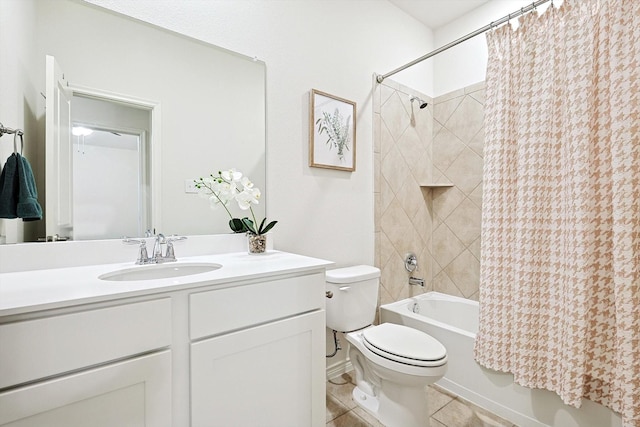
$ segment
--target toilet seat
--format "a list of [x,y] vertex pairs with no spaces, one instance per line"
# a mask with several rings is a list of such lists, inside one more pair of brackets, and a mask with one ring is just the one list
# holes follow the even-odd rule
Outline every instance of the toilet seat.
[[383,324],[365,329],[362,333],[363,343],[365,347],[373,353],[381,357],[404,364],[423,367],[434,367],[444,365],[446,361],[446,349],[438,340],[423,332],[406,326],[388,323]]

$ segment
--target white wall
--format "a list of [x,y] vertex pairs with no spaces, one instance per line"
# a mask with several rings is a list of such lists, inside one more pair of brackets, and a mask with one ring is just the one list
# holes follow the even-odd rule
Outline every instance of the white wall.
[[[485,80],[487,61],[487,50],[485,34],[482,34],[464,42],[438,55],[433,58],[434,74],[433,96],[436,97],[450,92]],[[443,46],[516,11],[523,7],[531,5],[532,0],[493,0],[435,31],[434,38],[436,47]],[[539,13],[543,13],[550,3],[538,7]],[[555,1],[554,4],[558,7],[563,1]]]
[[[362,263],[372,264],[374,258],[372,112],[372,82],[374,73],[383,74],[433,49],[432,32],[387,1],[372,0],[352,1],[330,0],[272,0],[218,1],[142,0],[134,2],[126,0],[90,0],[90,2],[264,61],[267,66],[267,177],[268,216],[279,222],[274,230],[278,249],[329,259],[340,265]],[[357,102],[356,169],[354,173],[308,168],[308,93],[313,88]],[[396,80],[428,93],[432,91],[431,64],[423,64],[398,75]]]

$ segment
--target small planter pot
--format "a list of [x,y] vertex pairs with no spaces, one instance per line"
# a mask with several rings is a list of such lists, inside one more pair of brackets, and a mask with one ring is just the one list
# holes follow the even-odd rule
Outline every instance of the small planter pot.
[[249,254],[260,254],[266,252],[267,240],[267,234],[261,235],[257,235],[249,233],[247,234],[248,240],[248,250]]

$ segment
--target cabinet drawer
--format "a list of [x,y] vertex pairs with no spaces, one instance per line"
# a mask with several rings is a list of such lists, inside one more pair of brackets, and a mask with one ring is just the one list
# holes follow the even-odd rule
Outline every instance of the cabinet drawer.
[[171,400],[171,355],[169,350],[106,365],[0,393],[0,426],[62,426],[119,427],[123,426],[132,427],[141,426],[170,427],[172,411]]
[[0,325],[0,388],[22,383],[97,364],[167,346],[171,343],[171,301],[168,297],[161,299],[92,310],[46,318]]
[[190,296],[190,339],[196,339],[231,331],[317,309],[324,308],[325,291],[324,287],[325,277],[323,273],[317,273],[308,275],[264,282],[192,294]]

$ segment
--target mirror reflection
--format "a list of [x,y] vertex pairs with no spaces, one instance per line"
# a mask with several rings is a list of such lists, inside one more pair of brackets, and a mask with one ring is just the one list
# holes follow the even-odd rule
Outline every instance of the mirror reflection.
[[[142,205],[143,197],[142,193],[141,168],[142,157],[140,136],[89,127],[74,126],[77,135],[73,147],[73,203],[74,209],[72,239],[77,240],[116,238],[122,236],[143,235],[146,225]],[[113,164],[122,165],[121,173],[111,175],[110,170]],[[93,180],[94,175],[111,176],[113,179]]]
[[[89,5],[69,0],[32,0],[35,5],[37,23],[36,54],[40,62],[37,83],[45,94],[45,56],[52,55],[60,66],[72,93],[71,126],[91,128],[95,134],[70,136],[73,153],[73,194],[68,199],[74,199],[69,234],[75,239],[115,238],[121,233],[139,235],[148,229],[167,234],[206,234],[230,232],[225,210],[212,211],[206,201],[187,190],[187,182],[225,169],[236,168],[251,177],[257,187],[265,190],[265,66],[262,62]],[[106,99],[121,99],[124,106],[148,115],[146,126],[105,121],[105,115],[92,116],[83,112],[85,105]],[[107,143],[96,139],[119,133],[122,142],[130,135],[133,139],[106,155]],[[49,206],[51,193],[46,195],[47,236],[55,232],[48,221],[57,208]],[[124,222],[125,217],[136,223],[125,230],[113,230],[113,222]],[[124,180],[127,175],[127,183],[120,182],[117,190],[107,190],[109,181]],[[121,197],[121,204],[107,201],[106,191],[114,191],[113,197]],[[51,162],[61,162],[56,156],[46,156],[46,169],[52,169]],[[262,200],[255,214],[265,216],[266,200]],[[81,155],[92,163],[76,161]],[[66,195],[54,193],[56,202]],[[37,111],[37,117],[44,117],[45,111]],[[45,174],[44,170],[35,170],[35,174]],[[131,111],[124,116],[136,115]]]
[[[79,95],[74,95],[71,102],[73,193],[73,227],[71,231],[71,239],[78,240],[118,238],[122,236],[141,236],[151,227],[150,208],[150,156],[147,136],[150,132],[151,116],[149,110],[107,100],[89,98]],[[113,165],[118,165],[118,173],[113,173]],[[96,175],[105,179],[95,179]]]

